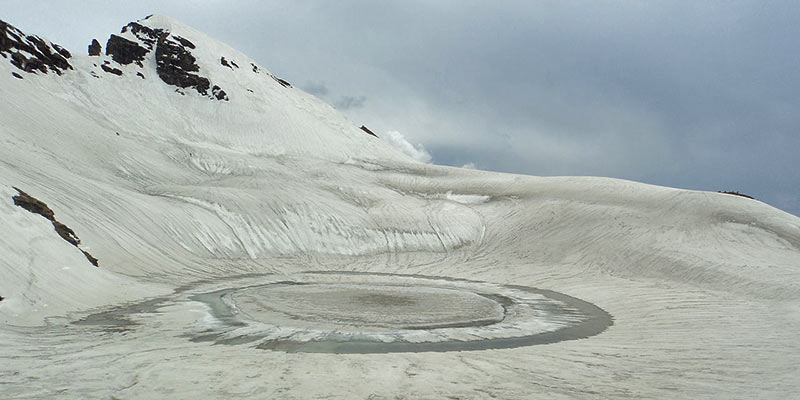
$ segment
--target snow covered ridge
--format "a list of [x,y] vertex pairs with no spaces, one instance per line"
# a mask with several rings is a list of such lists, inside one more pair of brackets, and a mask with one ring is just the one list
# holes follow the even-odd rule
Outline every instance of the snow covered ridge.
[[125,25],[118,34],[113,34],[104,42],[93,39],[86,52],[69,52],[56,44],[24,32],[5,22],[0,25],[0,53],[9,63],[0,62],[0,71],[13,80],[27,82],[21,86],[3,85],[15,95],[32,89],[49,93],[73,113],[82,115],[97,114],[97,119],[113,124],[102,129],[123,134],[210,144],[254,154],[293,155],[340,161],[351,159],[368,160],[373,159],[407,161],[408,157],[361,129],[326,103],[292,86],[289,82],[274,75],[246,55],[194,29],[167,17],[155,15]]
[[[192,41],[171,33],[168,28],[152,28],[137,22],[131,22],[123,28],[121,33],[127,37],[111,35],[106,44],[106,55],[111,57],[113,61],[125,65],[134,63],[142,69],[146,57],[153,52],[156,63],[156,72],[164,83],[183,89],[190,88],[201,94],[217,100],[229,100],[226,93],[217,85],[212,85],[208,78],[196,74],[200,68],[197,64],[197,60],[190,51],[197,48]],[[113,68],[110,72],[120,75],[123,71]],[[150,16],[140,22],[145,22]],[[109,71],[107,66],[104,70]],[[90,49],[90,54],[94,52]]]
[[[54,43],[46,41],[38,36],[28,35],[4,21],[0,20],[0,56],[9,59],[10,63],[26,73],[40,73],[47,74],[50,70],[60,76],[64,70],[73,69],[68,60],[73,56],[66,49]],[[15,73],[14,77],[22,79],[21,75]]]
[[[190,40],[173,32],[174,26],[179,30],[191,29],[165,17],[151,15],[143,19],[128,24],[122,28],[120,35],[113,34],[107,39],[103,56],[103,47],[96,38],[88,47],[88,56],[99,58],[99,68],[106,73],[121,76],[128,72],[144,79],[148,71],[145,64],[153,64],[158,77],[165,83],[176,87],[177,92],[183,94],[183,89],[191,89],[211,99],[229,101],[228,95],[220,86],[215,84],[206,76],[201,75],[201,68],[193,52],[198,47]],[[74,68],[68,61],[73,55],[62,47],[33,35],[28,35],[4,21],[0,21],[0,53],[5,58],[9,58],[12,65],[27,73],[47,73],[49,69],[59,75],[65,70]],[[264,74],[284,88],[293,88],[290,83],[260,69],[256,64],[251,62],[242,69],[237,62],[222,55],[217,58],[220,65],[233,71],[240,70],[253,74]],[[139,70],[122,68],[134,64]],[[21,75],[15,73],[15,77],[22,79]]]

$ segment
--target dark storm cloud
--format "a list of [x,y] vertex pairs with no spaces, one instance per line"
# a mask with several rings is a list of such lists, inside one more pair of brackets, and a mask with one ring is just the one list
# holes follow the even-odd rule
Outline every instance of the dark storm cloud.
[[244,1],[234,3],[214,1],[139,1],[134,4],[91,1],[33,4],[2,2],[3,18],[79,51],[94,37],[103,39],[127,22],[153,12],[172,16],[240,49],[288,81],[325,82],[308,88],[335,104],[353,93],[363,94],[369,103],[344,102],[342,108],[357,124],[364,123],[377,132],[398,131],[412,142],[424,144],[436,161],[459,166],[473,161],[482,168],[543,175],[603,175],[702,190],[739,190],[800,215],[800,163],[796,154],[800,141],[800,58],[796,42],[800,34],[800,2],[729,1],[721,2],[531,1],[490,2],[463,0],[383,2],[363,1],[299,1]]

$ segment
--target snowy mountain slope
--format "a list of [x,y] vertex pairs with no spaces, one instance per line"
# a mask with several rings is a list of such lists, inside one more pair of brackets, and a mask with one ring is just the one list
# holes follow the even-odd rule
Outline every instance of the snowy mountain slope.
[[[107,55],[109,47],[99,56],[84,56],[75,54],[69,59],[74,68],[61,76],[28,74],[8,90],[28,91],[31,86],[51,93],[62,102],[52,105],[41,103],[55,113],[61,111],[58,107],[81,107],[84,114],[96,114],[94,120],[103,125],[95,128],[105,132],[134,135],[221,145],[252,154],[297,155],[342,161],[354,157],[399,159],[400,155],[389,146],[373,138],[364,138],[364,132],[325,103],[291,86],[285,87],[269,72],[259,67],[248,57],[184,25],[165,17],[153,16],[124,27],[125,33],[111,36],[128,40],[142,52],[147,51],[147,43],[134,35],[131,25],[157,30],[167,43],[175,43],[174,38],[190,38],[199,44],[184,49],[188,54],[163,56],[178,66],[172,69],[178,72],[190,57],[198,71],[184,73],[210,79],[211,84],[222,87],[230,100],[216,101],[209,88],[206,96],[189,87],[185,88],[167,84],[160,78],[156,58],[158,43],[139,61],[124,64],[114,61],[114,54]],[[5,65],[6,76],[18,70],[10,63]],[[122,72],[119,76],[103,70],[102,66]],[[222,65],[223,59],[241,67],[233,68]],[[200,120],[193,115],[204,115]]]
[[[362,130],[329,106],[278,79],[235,50],[167,17],[153,16],[126,27],[95,56],[60,52],[55,45],[3,27],[0,69],[0,163],[0,219],[7,236],[0,244],[0,360],[0,376],[8,398],[43,397],[154,397],[175,389],[184,397],[224,397],[225,393],[253,397],[313,398],[332,393],[336,397],[528,398],[533,391],[545,398],[616,397],[712,397],[777,397],[797,392],[794,367],[800,360],[800,344],[793,333],[800,327],[800,219],[754,200],[717,193],[686,191],[605,178],[518,176],[419,164]],[[573,295],[602,307],[614,317],[614,326],[604,333],[584,340],[506,350],[395,355],[306,355],[260,352],[246,346],[213,346],[184,339],[189,329],[209,329],[217,323],[200,303],[159,300],[159,309],[130,317],[139,325],[118,335],[67,324],[91,313],[147,298],[159,299],[202,282],[221,282],[256,274],[286,275],[315,270],[415,274],[540,287]],[[44,202],[80,237],[82,246],[100,260],[97,269],[78,250],[61,239],[47,220],[14,205],[15,186]],[[59,68],[23,68],[60,53],[64,61],[47,61]],[[159,63],[172,62],[166,80],[159,74]],[[207,388],[192,382],[199,379],[214,383]],[[238,368],[222,368],[234,358]],[[41,382],[35,391],[27,382]]]

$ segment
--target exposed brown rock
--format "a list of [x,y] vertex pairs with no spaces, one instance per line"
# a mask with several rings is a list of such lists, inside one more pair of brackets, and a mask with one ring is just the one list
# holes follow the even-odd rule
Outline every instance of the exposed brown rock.
[[89,253],[81,249],[82,252],[90,263],[96,267],[99,267],[99,260],[93,256]]
[[80,240],[77,236],[73,230],[57,220],[53,220],[53,225],[60,237],[71,244],[77,246],[80,244]]
[[19,195],[13,197],[14,204],[27,210],[32,213],[41,215],[51,221],[55,221],[54,212],[43,202],[29,195],[23,191],[15,187],[13,188],[19,192]]
[[368,128],[364,125],[363,124],[360,128],[360,129],[368,134],[373,136],[377,138],[378,138],[378,136]]
[[98,260],[90,254],[79,247],[81,242],[73,230],[64,224],[56,220],[54,213],[45,203],[31,196],[18,188],[13,188],[18,191],[18,195],[12,197],[14,204],[32,213],[40,215],[49,220],[60,237],[66,241],[79,249],[94,266],[98,267]]

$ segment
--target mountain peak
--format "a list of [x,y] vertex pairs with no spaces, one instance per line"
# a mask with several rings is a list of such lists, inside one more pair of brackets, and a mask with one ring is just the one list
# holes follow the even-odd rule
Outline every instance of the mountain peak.
[[[155,61],[156,73],[163,82],[181,89],[192,89],[199,93],[212,99],[229,101],[227,94],[219,85],[212,84],[209,78],[200,74],[200,66],[197,62],[197,57],[191,52],[197,48],[192,41],[184,37],[187,33],[206,42],[212,41],[200,33],[170,18],[162,16],[150,16],[128,24],[122,28],[120,35],[111,35],[106,44],[105,56],[110,56],[113,61],[122,65],[134,64],[142,69],[147,59]],[[124,71],[106,66],[105,71],[120,75]]]
[[131,23],[136,23],[147,26],[154,29],[162,29],[166,31],[172,31],[174,30],[179,31],[194,30],[194,29],[171,17],[158,14],[152,14]]
[[[92,40],[87,52],[73,56],[59,46],[36,36],[28,35],[5,23],[0,24],[0,52],[11,64],[0,62],[0,70],[11,80],[27,79],[26,71],[37,84],[33,87],[26,82],[8,83],[9,90],[20,97],[34,96],[43,91],[56,100],[63,96],[69,107],[87,110],[85,114],[96,115],[103,127],[130,137],[134,135],[211,143],[238,151],[278,155],[310,155],[316,158],[345,162],[354,159],[406,159],[390,146],[367,135],[354,124],[327,104],[300,90],[262,68],[246,55],[180,22],[165,16],[153,15],[129,23],[105,40]],[[113,121],[113,127],[106,127],[107,121]]]

